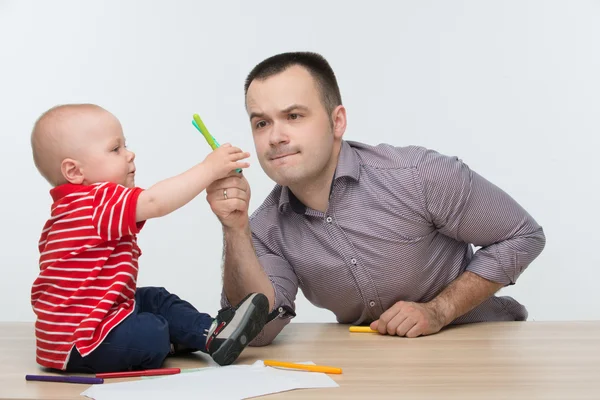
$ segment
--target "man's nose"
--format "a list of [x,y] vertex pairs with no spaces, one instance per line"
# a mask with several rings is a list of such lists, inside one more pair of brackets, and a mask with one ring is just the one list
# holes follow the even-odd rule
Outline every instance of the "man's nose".
[[285,132],[284,129],[285,129],[281,124],[275,123],[274,123],[270,133],[269,140],[270,145],[272,146],[276,146],[282,143],[287,143],[289,140],[288,136]]

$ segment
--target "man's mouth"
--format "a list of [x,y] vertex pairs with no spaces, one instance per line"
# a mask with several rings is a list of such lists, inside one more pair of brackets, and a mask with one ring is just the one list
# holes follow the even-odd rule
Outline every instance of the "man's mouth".
[[287,153],[281,154],[271,157],[271,160],[275,160],[280,159],[293,155],[298,154],[298,152],[290,152],[292,153]]

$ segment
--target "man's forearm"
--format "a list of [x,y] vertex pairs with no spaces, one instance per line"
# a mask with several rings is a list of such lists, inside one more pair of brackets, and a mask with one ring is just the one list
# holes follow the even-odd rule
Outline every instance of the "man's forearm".
[[225,247],[224,274],[223,278],[224,284],[224,290],[228,300],[232,304],[237,304],[248,294],[254,292],[259,292],[265,294],[269,301],[271,311],[274,306],[275,296],[273,285],[259,263],[254,250],[249,227],[242,230],[230,228],[224,228],[224,249]]
[[444,326],[448,325],[455,319],[470,311],[501,289],[504,285],[499,283],[493,282],[483,278],[467,270],[443,290],[438,296],[428,303]]

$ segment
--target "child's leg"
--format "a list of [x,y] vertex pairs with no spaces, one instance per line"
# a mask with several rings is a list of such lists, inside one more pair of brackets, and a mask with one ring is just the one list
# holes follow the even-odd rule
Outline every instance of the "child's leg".
[[159,287],[142,287],[137,289],[135,297],[136,302],[139,307],[141,312],[151,313],[162,317],[167,320],[170,340],[173,344],[182,346],[194,351],[200,350],[205,352],[207,334],[214,319],[210,315],[200,312],[188,302],[181,299],[176,295],[169,293],[165,288]]
[[67,368],[67,372],[97,373],[160,368],[170,351],[170,345],[167,321],[163,317],[149,313],[140,312],[137,306],[134,312],[113,329],[101,344],[91,353],[83,358],[75,348],[72,350]]
[[165,318],[168,323],[171,342],[189,349],[202,351],[210,354],[219,365],[226,365],[232,363],[246,346],[251,341],[259,334],[266,322],[268,315],[268,299],[263,294],[255,293],[249,295],[241,301],[239,305],[221,310],[215,318],[198,311],[189,303],[170,293],[163,288],[145,287],[137,290],[136,299],[142,311],[155,313]]

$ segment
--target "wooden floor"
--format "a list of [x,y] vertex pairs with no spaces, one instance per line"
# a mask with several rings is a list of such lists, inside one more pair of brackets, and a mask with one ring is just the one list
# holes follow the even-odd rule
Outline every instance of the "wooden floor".
[[[293,391],[265,397],[271,399],[346,399],[350,398],[377,399],[600,399],[600,321],[594,322],[521,322],[472,324],[448,329],[436,335],[414,339],[383,336],[378,334],[348,333],[348,326],[335,324],[311,324],[293,323],[287,326],[273,345],[260,348],[248,348],[236,362],[249,365],[259,359],[276,359],[286,361],[309,361],[343,368],[343,374],[330,376],[340,384],[339,388]],[[45,373],[35,364],[35,345],[32,323],[1,323],[0,331],[0,399],[85,399],[80,394],[89,386],[61,383],[25,382],[25,374]],[[208,365],[206,355],[194,355],[184,358],[169,358],[164,367],[198,368]]]

